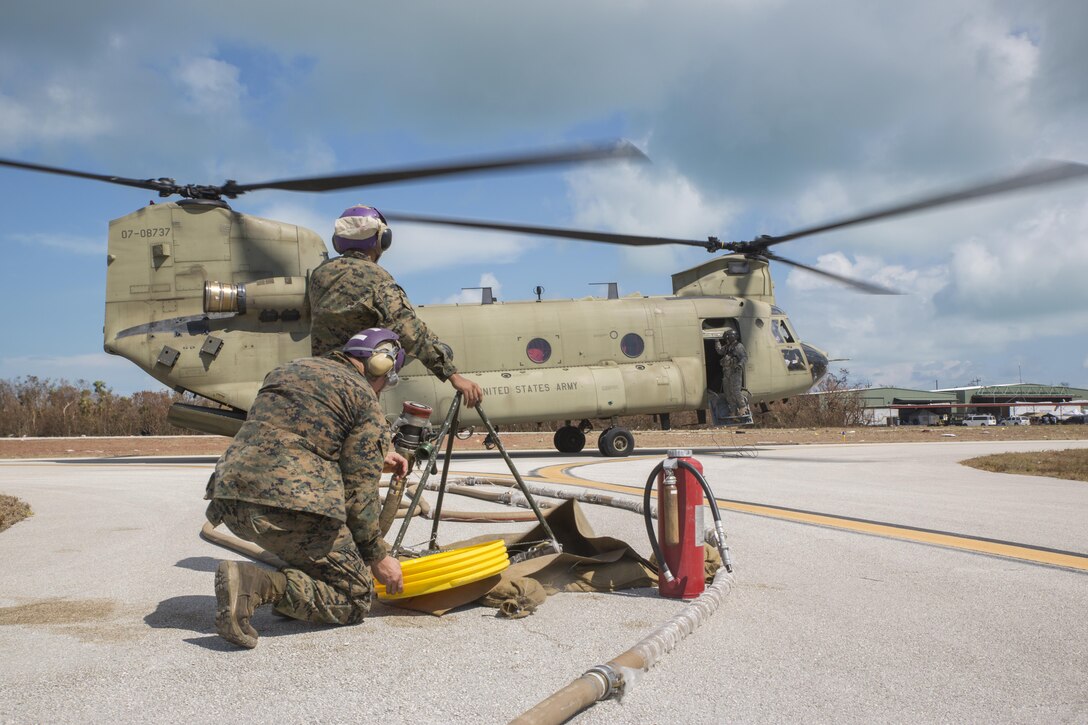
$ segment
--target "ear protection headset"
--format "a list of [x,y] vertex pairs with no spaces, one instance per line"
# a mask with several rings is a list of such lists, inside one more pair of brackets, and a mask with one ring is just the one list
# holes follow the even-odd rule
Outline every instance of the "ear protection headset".
[[380,220],[380,224],[377,236],[378,243],[382,252],[388,250],[392,243],[392,231],[382,213],[375,208]]
[[386,377],[388,386],[395,385],[398,379],[396,374],[406,361],[406,354],[399,342],[399,336],[390,330],[383,328],[368,328],[349,339],[342,351],[362,361],[366,376],[374,378]]
[[374,350],[369,358],[365,359],[364,363],[367,375],[375,378],[384,376],[394,369],[396,365],[397,354],[401,350],[397,342],[387,341],[379,344]]

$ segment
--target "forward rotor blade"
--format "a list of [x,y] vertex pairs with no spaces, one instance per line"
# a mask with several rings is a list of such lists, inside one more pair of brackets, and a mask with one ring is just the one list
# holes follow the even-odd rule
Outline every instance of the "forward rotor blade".
[[706,249],[712,244],[715,250],[720,249],[721,245],[715,242],[609,233],[602,232],[538,226],[512,224],[388,212],[382,212],[387,219],[400,221],[462,227],[466,228],[513,232],[541,236],[546,236],[631,246],[680,245],[694,246]]
[[261,189],[318,192],[435,177],[485,172],[501,170],[592,161],[629,159],[644,161],[648,160],[643,152],[627,141],[600,145],[581,146],[541,153],[482,158],[459,163],[398,168],[368,172],[359,172],[333,176],[301,178],[252,184],[237,184],[230,182],[223,187],[223,193],[230,195]]
[[890,295],[900,295],[905,293],[873,283],[859,280],[834,273],[784,258],[772,253],[767,252],[763,255],[773,261],[796,267],[827,278],[869,294]]
[[907,203],[876,210],[862,215],[799,230],[783,235],[760,239],[760,248],[823,232],[871,222],[892,217],[1024,189],[1052,184],[1075,179],[1088,175],[1088,165],[1070,162],[1053,161],[1039,165],[1025,172],[992,182],[926,197]]
[[68,176],[102,181],[110,183],[157,191],[172,190],[176,185],[165,180],[146,180],[132,179],[123,177],[82,172],[63,168],[4,159],[0,159],[0,165],[29,170]]

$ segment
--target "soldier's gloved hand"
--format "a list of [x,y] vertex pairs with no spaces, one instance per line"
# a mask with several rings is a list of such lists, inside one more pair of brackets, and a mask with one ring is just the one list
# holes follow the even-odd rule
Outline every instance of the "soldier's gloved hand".
[[407,475],[409,470],[409,465],[407,459],[395,451],[391,451],[384,459],[383,472],[391,472],[398,476],[403,477]]
[[386,557],[372,565],[371,568],[374,578],[385,586],[387,593],[392,594],[399,594],[403,589],[403,576],[400,563],[396,558],[387,555]]

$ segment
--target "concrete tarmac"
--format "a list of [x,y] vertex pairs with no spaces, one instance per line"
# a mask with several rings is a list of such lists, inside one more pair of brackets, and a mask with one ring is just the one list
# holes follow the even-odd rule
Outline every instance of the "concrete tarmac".
[[[1088,711],[1088,483],[988,473],[958,465],[959,460],[987,453],[1085,447],[1086,441],[787,446],[696,453],[722,505],[738,582],[715,615],[633,685],[622,702],[601,702],[576,718],[577,723],[864,722],[1087,722]],[[488,723],[508,721],[595,665],[626,650],[684,606],[649,589],[607,594],[557,594],[524,620],[497,619],[494,610],[471,606],[438,618],[375,604],[371,619],[356,627],[320,628],[275,617],[264,607],[255,619],[261,642],[254,651],[238,650],[215,635],[213,573],[220,558],[243,558],[198,538],[211,459],[0,461],[0,490],[29,502],[35,514],[0,535],[0,722],[249,722]],[[523,475],[636,494],[661,454],[622,459],[521,452],[514,458]],[[583,505],[597,534],[616,536],[649,554],[642,517],[622,510]],[[439,540],[445,544],[479,533],[516,531],[531,525],[441,523]],[[451,475],[504,472],[505,464],[497,455],[456,456]],[[426,541],[432,522],[415,520],[406,540]],[[479,510],[479,501],[451,498],[446,507]]]

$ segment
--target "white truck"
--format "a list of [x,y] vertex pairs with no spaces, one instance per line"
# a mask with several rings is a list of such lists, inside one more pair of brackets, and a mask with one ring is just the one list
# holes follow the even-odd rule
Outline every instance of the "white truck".
[[993,415],[981,414],[972,414],[966,416],[963,420],[962,425],[967,426],[997,426],[997,421]]

